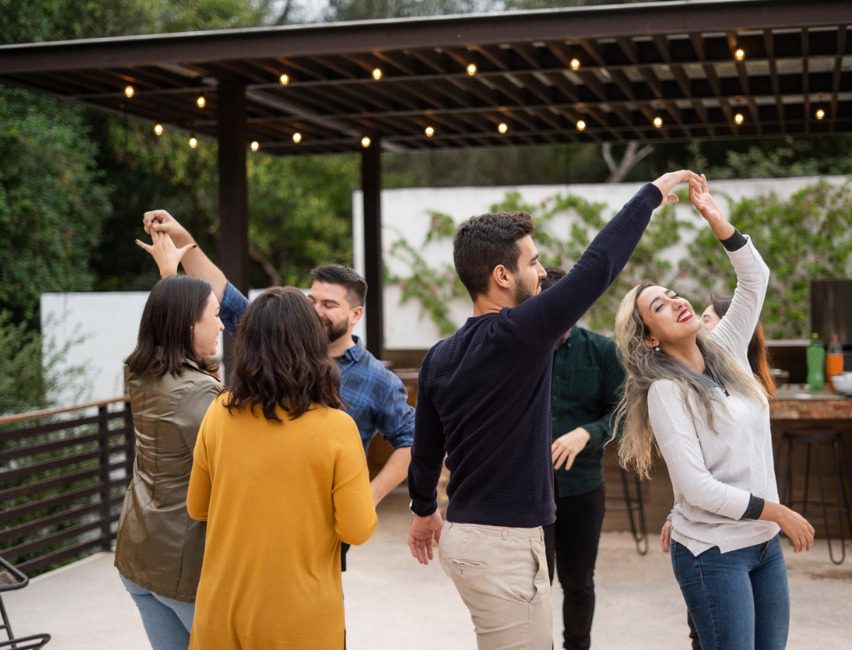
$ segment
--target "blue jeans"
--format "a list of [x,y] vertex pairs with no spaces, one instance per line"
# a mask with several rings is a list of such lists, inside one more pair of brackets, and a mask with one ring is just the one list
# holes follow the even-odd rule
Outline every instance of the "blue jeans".
[[136,604],[141,616],[146,633],[153,650],[184,650],[188,648],[195,603],[176,600],[159,595],[133,582],[119,574],[120,579]]
[[672,540],[671,556],[674,573],[679,584],[690,615],[697,629],[702,650],[783,650],[786,646],[789,624],[789,602],[787,576],[779,535],[768,542],[725,553],[714,547],[696,557],[684,546]]

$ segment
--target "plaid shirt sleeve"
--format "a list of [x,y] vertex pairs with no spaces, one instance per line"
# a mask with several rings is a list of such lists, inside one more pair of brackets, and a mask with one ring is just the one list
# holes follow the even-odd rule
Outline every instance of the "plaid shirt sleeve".
[[220,303],[220,317],[226,330],[230,335],[234,336],[241,316],[249,304],[249,301],[235,286],[228,282],[225,289],[222,301]]

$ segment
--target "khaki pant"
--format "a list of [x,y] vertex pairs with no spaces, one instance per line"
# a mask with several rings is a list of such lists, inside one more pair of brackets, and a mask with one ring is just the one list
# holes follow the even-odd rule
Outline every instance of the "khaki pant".
[[550,650],[552,646],[552,615],[550,583],[548,577],[542,528],[518,528],[456,523],[448,522],[442,533],[439,550],[442,567],[453,581],[460,595],[470,612],[477,636],[477,645],[480,650]]

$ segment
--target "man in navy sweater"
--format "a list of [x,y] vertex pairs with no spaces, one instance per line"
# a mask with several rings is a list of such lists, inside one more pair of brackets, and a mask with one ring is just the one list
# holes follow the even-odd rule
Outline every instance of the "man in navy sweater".
[[[548,650],[552,644],[552,613],[542,526],[555,520],[551,447],[550,374],[554,344],[598,298],[621,271],[646,228],[652,212],[663,202],[674,203],[678,199],[671,193],[677,185],[697,176],[688,170],[668,173],[643,187],[601,231],[569,274],[541,295],[540,284],[545,275],[532,237],[533,227],[529,214],[485,214],[462,223],[454,239],[454,264],[473,301],[473,316],[453,335],[435,345],[425,357],[420,371],[409,484],[413,517],[408,542],[412,555],[424,565],[433,559],[432,543],[440,541],[440,560],[471,613],[480,649],[519,648]],[[437,509],[436,488],[445,454],[451,476],[448,488],[447,530]]]

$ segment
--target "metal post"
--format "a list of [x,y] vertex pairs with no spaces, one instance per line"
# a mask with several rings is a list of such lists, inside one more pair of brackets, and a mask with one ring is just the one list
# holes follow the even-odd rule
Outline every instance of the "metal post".
[[379,137],[373,137],[371,145],[362,151],[362,182],[364,226],[365,279],[368,285],[367,303],[365,312],[366,322],[366,348],[378,358],[382,355],[384,340],[383,278],[381,223],[381,143]]
[[[249,267],[247,209],[246,136],[246,97],[244,84],[221,77],[218,81],[218,165],[219,187],[219,254],[221,267],[227,278],[243,293],[247,293],[249,286],[248,271]],[[226,369],[232,367],[233,343],[230,336],[225,335],[223,358]]]
[[109,425],[107,407],[106,403],[98,406],[98,435],[99,457],[99,507],[101,530],[101,548],[106,551],[111,550],[112,536],[111,526],[110,483],[110,477],[109,466],[110,462],[109,449]]

